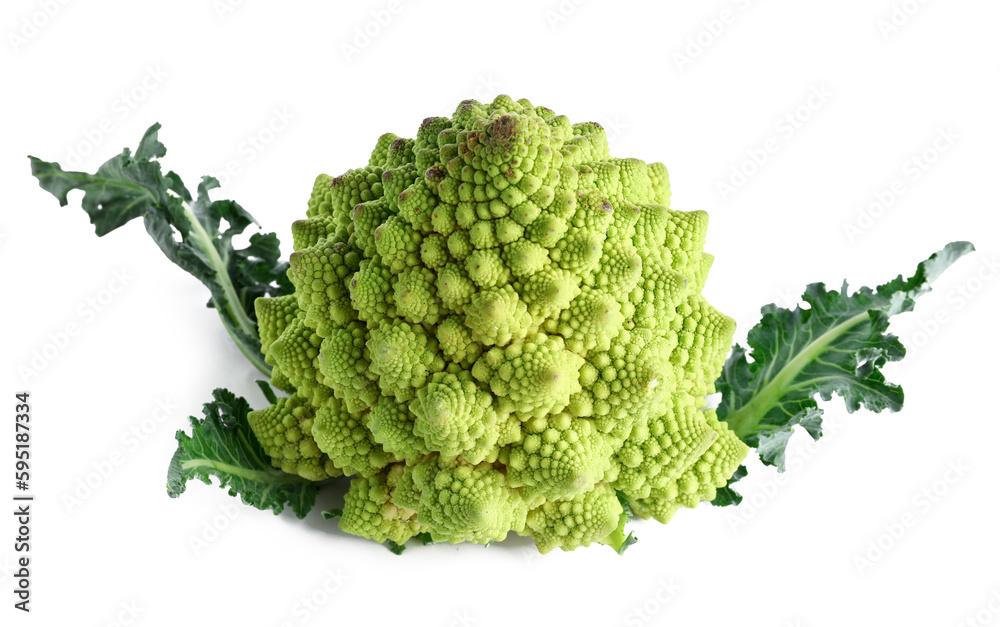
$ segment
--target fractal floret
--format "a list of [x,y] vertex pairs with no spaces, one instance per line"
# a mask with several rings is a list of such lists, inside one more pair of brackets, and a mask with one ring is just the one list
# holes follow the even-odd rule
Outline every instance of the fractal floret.
[[295,249],[288,273],[295,293],[256,301],[259,335],[274,385],[292,396],[251,414],[249,423],[275,466],[313,481],[341,475],[354,475],[338,524],[348,533],[397,544],[422,533],[434,541],[492,543],[514,533],[532,536],[541,552],[611,542],[625,514],[667,522],[678,509],[713,499],[735,472],[749,450],[706,404],[730,347],[735,324],[700,296],[713,257],[703,251],[708,215],[670,209],[668,174],[663,164],[610,156],[606,132],[597,123],[575,123],[544,107],[501,95],[489,104],[463,100],[451,117],[426,118],[412,138],[380,136],[366,165],[335,176],[318,175],[304,217],[292,225]]

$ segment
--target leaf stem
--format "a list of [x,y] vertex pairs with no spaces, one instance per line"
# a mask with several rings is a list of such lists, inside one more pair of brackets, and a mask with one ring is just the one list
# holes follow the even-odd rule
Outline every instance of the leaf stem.
[[205,253],[219,278],[219,282],[226,296],[226,309],[238,323],[242,331],[252,336],[257,334],[257,328],[241,307],[235,307],[234,304],[239,302],[237,294],[228,273],[228,269],[218,253],[209,236],[195,215],[189,204],[184,201],[183,206],[185,214],[191,224],[194,233],[200,247]]
[[266,471],[254,470],[206,458],[184,460],[180,467],[186,470],[194,468],[207,467],[250,480],[270,484],[283,484],[314,483],[297,475],[278,471]]
[[[203,252],[212,266],[225,295],[226,303],[221,303],[213,295],[212,300],[227,332],[239,349],[258,370],[270,378],[272,368],[265,362],[256,346],[248,346],[239,331],[251,337],[256,337],[258,332],[256,326],[243,309],[235,305],[239,300],[225,263],[220,256],[211,239],[187,202],[182,203],[185,216],[191,225],[191,232],[196,243]],[[230,320],[235,320],[239,328],[233,329]],[[227,318],[226,311],[232,318]]]
[[[233,329],[230,321],[220,313],[220,319],[228,334],[241,352],[251,363],[259,371],[270,379],[272,372],[271,366],[266,363],[257,347],[248,345],[242,337]],[[214,297],[211,299],[216,306],[216,310],[219,311],[219,305]]]
[[841,335],[869,318],[871,314],[866,310],[833,327],[808,344],[791,360],[763,387],[756,392],[751,400],[726,416],[725,421],[741,440],[760,429],[760,422],[771,408],[782,398],[789,383],[794,380],[809,363],[814,359],[831,343]]

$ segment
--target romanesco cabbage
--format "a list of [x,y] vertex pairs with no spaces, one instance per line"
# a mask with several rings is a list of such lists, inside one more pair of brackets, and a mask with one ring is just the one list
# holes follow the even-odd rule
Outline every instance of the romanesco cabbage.
[[[407,541],[491,544],[513,533],[531,536],[540,552],[604,543],[621,552],[636,540],[624,527],[632,515],[666,523],[683,506],[739,504],[741,497],[731,486],[748,473],[741,463],[751,446],[763,462],[783,470],[785,446],[798,427],[816,439],[822,435],[822,409],[816,400],[843,396],[848,411],[901,409],[903,389],[885,380],[881,367],[905,356],[903,344],[887,331],[890,317],[908,311],[944,270],[974,248],[969,242],[952,242],[918,266],[915,275],[851,293],[812,283],[795,309],[765,306],[744,347],[729,347],[735,324],[700,296],[713,260],[704,250],[707,214],[672,210],[666,166],[610,156],[606,134],[597,123],[573,123],[550,110],[502,96],[487,104],[464,100],[450,117],[426,118],[411,140],[389,133],[379,138],[366,165],[337,176],[317,176],[303,218],[291,224],[294,251],[288,264],[279,260],[279,243],[274,233],[253,233],[244,249],[232,243],[255,220],[235,201],[208,198],[218,181],[204,176],[193,195],[175,172],[162,172],[158,123],[148,129],[134,152],[127,148],[89,175],[30,157],[33,176],[65,206],[69,191],[83,191],[82,205],[100,237],[140,217],[153,241],[170,260],[205,284],[222,322],[239,349],[271,382],[257,381],[270,405],[257,410],[226,389],[216,389],[188,434],[180,430],[167,478],[168,495],[179,496],[191,479],[218,484],[257,508],[306,516],[323,485],[343,475],[352,477],[343,508],[323,512],[346,532],[384,543],[397,554]],[[706,398],[719,390],[718,408],[707,409]],[[270,385],[290,395],[278,399]]]
[[[542,552],[603,541],[614,532],[623,509],[617,494],[664,523],[676,509],[712,499],[739,467],[748,449],[705,405],[730,346],[735,324],[699,295],[712,257],[703,251],[708,218],[703,212],[672,211],[666,168],[610,155],[605,131],[596,123],[576,124],[548,109],[502,96],[487,104],[464,100],[450,118],[426,118],[412,139],[383,134],[366,165],[336,176],[318,175],[304,217],[294,223],[289,275],[295,295],[259,299],[256,304],[265,361],[273,366],[272,382],[293,397],[250,414],[250,424],[278,466],[311,479],[331,474],[328,464],[354,476],[339,523],[344,531],[381,541],[401,542],[425,531],[436,541],[490,543],[512,532],[532,535]],[[276,418],[311,406],[308,421]],[[284,444],[274,433],[287,423]]]

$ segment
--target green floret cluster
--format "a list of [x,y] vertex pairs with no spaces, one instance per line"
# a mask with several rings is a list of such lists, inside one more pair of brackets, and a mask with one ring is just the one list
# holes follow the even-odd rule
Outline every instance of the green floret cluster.
[[713,257],[703,251],[708,215],[671,210],[667,170],[662,164],[610,157],[605,131],[596,123],[574,123],[548,109],[502,95],[489,104],[463,100],[451,117],[426,118],[412,139],[383,134],[366,165],[336,176],[318,175],[304,217],[292,225],[295,250],[288,273],[295,293],[255,301],[260,340],[274,385],[292,395],[250,415],[249,423],[275,466],[313,481],[354,474],[339,523],[350,534],[399,544],[420,533],[435,541],[491,543],[514,533],[532,536],[541,552],[607,541],[626,512],[667,522],[678,509],[716,498],[749,450],[705,405],[731,345],[734,323],[700,296]]

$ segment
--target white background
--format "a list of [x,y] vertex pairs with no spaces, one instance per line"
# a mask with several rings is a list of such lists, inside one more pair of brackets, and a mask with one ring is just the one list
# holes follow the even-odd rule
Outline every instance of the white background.
[[[996,192],[1000,54],[996,33],[1000,7],[984,0],[947,3],[910,0],[649,2],[355,2],[348,7],[319,2],[70,2],[11,0],[3,4],[2,175],[5,210],[0,213],[0,262],[7,278],[2,314],[5,401],[0,402],[0,499],[11,497],[14,391],[31,390],[34,416],[33,613],[12,611],[13,517],[0,521],[0,623],[49,625],[312,624],[508,625],[512,624],[825,626],[1000,624],[996,481],[1000,425],[996,403],[998,228]],[[92,170],[159,120],[167,165],[193,186],[201,174],[239,168],[223,188],[290,246],[289,224],[303,215],[314,176],[363,164],[379,133],[412,135],[425,115],[449,115],[463,98],[491,99],[497,92],[530,99],[578,121],[597,120],[610,131],[613,154],[667,163],[676,209],[706,209],[712,216],[708,247],[717,257],[705,294],[746,331],[765,302],[789,303],[811,281],[874,285],[906,271],[950,240],[971,239],[980,250],[955,265],[912,313],[892,323],[912,354],[885,372],[907,390],[906,408],[898,414],[847,414],[840,402],[825,403],[831,434],[815,447],[800,433],[792,442],[785,476],[753,463],[740,508],[682,510],[670,525],[636,524],[640,542],[621,558],[605,547],[539,556],[524,538],[485,549],[478,546],[412,548],[403,556],[341,533],[314,513],[304,521],[245,508],[217,488],[193,483],[180,501],[167,498],[163,484],[175,433],[219,385],[262,404],[252,368],[235,352],[197,282],[165,261],[137,223],[98,241],[78,203],[63,209],[29,177],[27,153]],[[17,371],[71,322],[82,330],[33,376]],[[128,284],[97,313],[86,301],[104,295],[117,272]],[[117,459],[108,478],[94,473]]]

